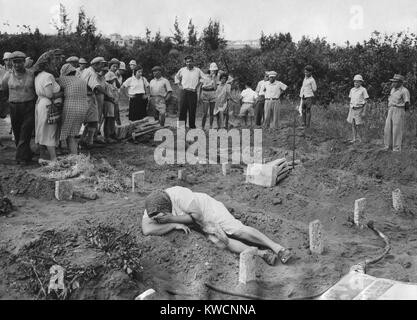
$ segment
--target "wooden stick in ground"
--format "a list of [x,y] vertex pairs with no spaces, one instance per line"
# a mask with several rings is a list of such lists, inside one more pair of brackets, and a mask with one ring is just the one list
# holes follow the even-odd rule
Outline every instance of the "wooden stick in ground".
[[41,291],[42,291],[45,297],[47,297],[47,295],[42,283],[39,277],[34,265],[31,263],[32,268],[37,279],[41,287]]
[[293,157],[292,166],[294,170],[295,164],[295,141],[296,125],[296,115],[295,117],[296,110],[294,110],[294,115],[293,119],[294,117],[293,126]]

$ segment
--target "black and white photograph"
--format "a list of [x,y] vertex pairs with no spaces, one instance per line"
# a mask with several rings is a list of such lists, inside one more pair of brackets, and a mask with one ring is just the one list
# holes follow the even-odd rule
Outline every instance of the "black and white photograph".
[[87,0],[0,0],[0,300],[129,300],[142,306],[152,305],[151,318],[178,316],[185,318],[268,315],[267,305],[256,304],[261,300],[417,300],[417,2],[412,0],[227,0]]

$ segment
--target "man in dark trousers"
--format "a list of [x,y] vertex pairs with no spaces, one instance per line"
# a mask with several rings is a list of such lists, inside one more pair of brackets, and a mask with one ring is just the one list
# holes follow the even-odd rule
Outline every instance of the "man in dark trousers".
[[180,109],[179,120],[182,121],[187,122],[187,112],[189,115],[189,128],[193,129],[196,128],[195,123],[196,112],[197,104],[197,87],[199,86],[200,82],[205,76],[203,72],[199,68],[194,66],[194,60],[192,56],[186,56],[185,61],[186,66],[180,69],[175,76],[175,83],[178,84],[181,90],[180,105]]

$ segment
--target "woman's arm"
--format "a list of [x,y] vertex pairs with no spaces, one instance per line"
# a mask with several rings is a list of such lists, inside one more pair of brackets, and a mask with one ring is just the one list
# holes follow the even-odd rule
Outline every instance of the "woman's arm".
[[158,224],[153,221],[148,217],[144,215],[142,219],[142,231],[145,236],[148,235],[155,235],[160,236],[168,233],[174,230],[183,230],[186,234],[190,232],[190,229],[186,226],[181,224],[175,223]]

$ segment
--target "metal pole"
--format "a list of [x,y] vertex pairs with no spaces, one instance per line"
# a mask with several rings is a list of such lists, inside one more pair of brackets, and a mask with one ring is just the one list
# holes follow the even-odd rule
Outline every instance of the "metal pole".
[[292,166],[294,170],[295,164],[295,143],[296,127],[296,110],[293,110],[293,119],[294,117],[293,122],[293,157]]

